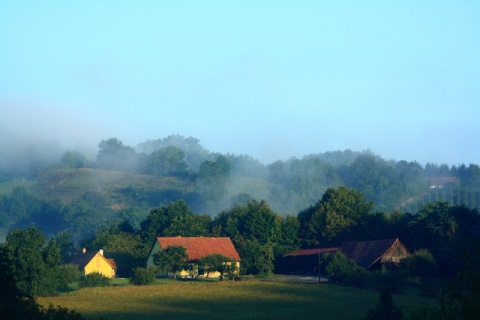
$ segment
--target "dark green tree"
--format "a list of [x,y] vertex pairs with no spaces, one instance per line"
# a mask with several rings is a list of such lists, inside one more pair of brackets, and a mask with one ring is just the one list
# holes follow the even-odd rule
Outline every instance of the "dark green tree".
[[253,200],[245,205],[237,205],[229,210],[221,212],[214,220],[212,229],[214,234],[220,236],[227,236],[231,238],[237,250],[242,258],[242,268],[249,273],[269,273],[273,271],[273,263],[278,247],[277,245],[281,238],[282,224],[282,218],[273,212],[265,201],[259,201]]
[[199,267],[203,267],[207,275],[206,276],[208,279],[210,272],[220,272],[220,280],[223,280],[224,273],[226,272],[230,265],[235,264],[231,259],[223,255],[219,254],[211,254],[201,259],[198,263]]
[[60,250],[57,245],[55,240],[53,239],[46,244],[46,239],[42,232],[36,227],[31,227],[25,230],[16,229],[9,232],[7,236],[6,241],[3,245],[11,263],[12,273],[18,288],[24,295],[33,296],[44,296],[54,294],[58,289],[66,287],[67,283],[62,282],[62,280],[69,281],[70,277],[65,274],[69,269],[61,266],[61,259]]
[[300,212],[298,216],[300,223],[300,235],[303,239],[305,245],[311,247],[315,246],[338,245],[344,241],[348,241],[354,236],[356,232],[360,232],[361,221],[370,214],[373,207],[373,203],[366,200],[365,196],[356,190],[343,187],[337,189],[329,188],[318,202],[309,208]]
[[169,147],[162,148],[152,153],[148,158],[147,173],[154,175],[161,176],[185,176],[188,172],[188,168],[187,164],[185,160],[185,155],[183,151],[177,147],[173,146],[167,146]]
[[79,313],[59,306],[55,308],[51,305],[46,309],[36,303],[35,299],[31,295],[27,295],[20,290],[16,284],[16,278],[11,267],[13,263],[10,258],[10,254],[5,246],[0,246],[0,279],[2,279],[2,284],[0,287],[0,319],[33,320],[48,320],[52,319],[59,320],[80,320],[84,319]]
[[180,200],[170,203],[167,207],[163,207],[152,209],[146,219],[141,222],[141,232],[142,240],[150,245],[156,236],[208,236],[211,221],[209,216],[203,215],[197,215],[191,211],[189,207],[184,200]]
[[171,271],[173,274],[173,278],[175,279],[178,272],[185,269],[186,265],[186,261],[188,260],[188,255],[185,248],[181,246],[170,246],[158,253],[154,254],[153,258],[154,264],[162,270],[166,270],[167,272]]
[[376,307],[369,310],[365,319],[368,320],[383,320],[387,319],[392,320],[403,320],[403,314],[401,308],[394,305],[393,298],[391,291],[385,289],[381,291],[378,303]]
[[419,249],[414,252],[411,256],[406,257],[400,261],[400,266],[402,270],[406,271],[409,276],[414,277],[418,277],[423,280],[433,277],[437,276],[438,270],[436,261],[434,257],[428,250],[424,249]]
[[155,280],[155,272],[153,268],[148,268],[138,267],[133,269],[133,273],[129,280],[131,284],[136,285],[146,285],[153,284]]
[[325,270],[325,272],[329,278],[329,282],[339,285],[348,286],[352,286],[362,288],[366,287],[370,281],[370,275],[366,269],[359,266],[352,260],[348,259],[346,255],[340,251],[333,253],[326,253],[321,256],[321,265]]

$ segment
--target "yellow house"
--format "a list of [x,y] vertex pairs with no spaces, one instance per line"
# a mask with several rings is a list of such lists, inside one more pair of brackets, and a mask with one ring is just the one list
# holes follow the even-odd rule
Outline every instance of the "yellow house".
[[77,265],[82,275],[87,275],[93,273],[98,273],[102,274],[106,277],[111,278],[115,277],[117,267],[115,261],[111,259],[104,257],[103,250],[96,252],[91,252],[87,253],[85,247],[82,252],[73,257],[70,263]]
[[[230,238],[226,237],[156,237],[149,254],[146,264],[147,268],[153,265],[153,255],[165,249],[170,246],[181,246],[185,248],[189,258],[187,262],[188,266],[188,270],[182,270],[178,275],[182,277],[201,277],[206,276],[203,270],[197,264],[200,259],[212,254],[220,254],[229,258],[235,263],[237,272],[240,270],[240,261],[241,259]],[[210,277],[220,277],[220,272],[211,272],[207,275]]]

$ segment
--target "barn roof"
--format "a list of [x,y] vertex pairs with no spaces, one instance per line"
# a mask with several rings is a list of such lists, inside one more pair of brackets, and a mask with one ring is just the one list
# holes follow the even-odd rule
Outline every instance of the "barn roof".
[[185,248],[190,261],[195,261],[205,257],[211,254],[220,254],[239,262],[241,259],[230,238],[226,237],[183,237],[179,236],[177,237],[157,237],[156,239],[163,250],[170,246],[181,246]]
[[284,255],[285,256],[300,256],[317,255],[321,253],[333,252],[338,250],[340,248],[336,247],[331,247],[333,248],[325,248],[305,249],[301,249],[290,252]]
[[398,243],[404,246],[397,237],[396,239],[391,239],[368,241],[362,241],[344,242],[340,248],[340,251],[344,253],[349,259],[353,260],[360,266],[365,268],[369,268],[394,247],[394,245]]

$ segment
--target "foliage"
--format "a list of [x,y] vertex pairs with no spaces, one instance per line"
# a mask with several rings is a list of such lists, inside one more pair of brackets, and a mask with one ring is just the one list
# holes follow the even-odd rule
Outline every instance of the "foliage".
[[2,246],[0,249],[0,277],[2,280],[2,284],[0,287],[0,319],[7,319],[30,320],[47,320],[51,319],[60,320],[80,320],[84,318],[81,315],[75,311],[60,307],[54,307],[51,305],[46,309],[40,305],[37,304],[33,297],[24,293],[17,287],[15,277],[11,268],[12,264],[9,257],[9,253],[6,247]]
[[394,305],[392,294],[389,290],[382,290],[380,294],[379,301],[376,307],[369,310],[366,317],[366,320],[383,320],[387,319],[392,320],[403,320],[403,314],[401,308]]
[[428,250],[424,249],[420,249],[415,251],[412,255],[406,257],[400,261],[400,265],[401,269],[405,271],[410,277],[418,277],[421,279],[431,278],[436,276],[438,271],[436,261],[432,254]]
[[136,233],[132,226],[125,220],[112,223],[108,228],[98,233],[95,237],[94,237],[83,242],[82,247],[95,251],[102,249],[106,252],[108,252],[108,257],[115,259],[118,268],[116,274],[120,277],[130,277],[132,274],[132,269],[144,265],[146,255],[147,257],[150,243],[144,243],[141,239],[140,235]]
[[212,228],[215,234],[230,237],[237,250],[242,258],[242,268],[248,273],[269,273],[273,271],[273,263],[277,249],[277,241],[281,239],[282,223],[282,218],[274,213],[265,201],[259,201],[253,200],[244,205],[236,205],[232,209],[222,212],[214,219]]
[[370,283],[370,275],[366,269],[359,266],[353,261],[348,259],[344,253],[337,251],[338,252],[322,254],[321,263],[324,267],[326,273],[329,278],[329,282],[339,285],[359,287],[360,288],[366,288]]
[[25,230],[18,229],[10,231],[4,244],[5,249],[10,258],[13,276],[18,287],[23,294],[31,296],[46,295],[51,295],[61,288],[67,285],[61,281],[67,278],[60,276],[64,271],[61,267],[61,260],[60,251],[54,239],[46,243],[45,235],[37,228],[31,227]]
[[185,248],[181,246],[170,246],[165,249],[159,252],[154,254],[153,257],[154,265],[159,267],[159,269],[173,272],[173,276],[175,280],[178,272],[185,269],[186,265],[186,261],[188,260],[188,255]]
[[318,202],[313,206],[300,212],[298,216],[300,223],[301,236],[306,246],[323,246],[333,244],[338,245],[350,238],[352,234],[356,232],[359,226],[361,226],[361,220],[370,214],[373,204],[367,201],[364,195],[353,189],[348,189],[344,187],[340,187],[337,189],[329,188]]
[[148,285],[154,283],[155,279],[155,272],[154,268],[148,268],[138,267],[134,269],[133,268],[133,273],[130,279],[129,280],[130,283],[134,285]]
[[203,267],[207,274],[206,276],[208,279],[210,272],[215,272],[215,271],[220,273],[220,280],[223,280],[224,273],[228,274],[229,278],[233,279],[233,276],[236,271],[236,266],[235,261],[223,255],[219,254],[211,254],[201,259],[198,263],[199,267]]
[[81,277],[79,282],[79,286],[82,287],[101,287],[110,285],[110,278],[105,277],[103,274],[96,272],[92,272],[94,273],[91,273]]
[[141,233],[143,241],[150,242],[157,236],[204,236],[208,235],[208,229],[210,221],[209,216],[203,216],[194,214],[183,199],[175,202],[171,202],[167,207],[162,207],[150,210],[149,214],[145,220],[141,222]]
[[99,151],[97,155],[96,164],[97,167],[110,170],[118,170],[130,172],[134,172],[137,170],[139,158],[135,151],[132,147],[126,146],[121,141],[116,138],[109,138],[109,139],[101,141],[98,146],[99,147]]

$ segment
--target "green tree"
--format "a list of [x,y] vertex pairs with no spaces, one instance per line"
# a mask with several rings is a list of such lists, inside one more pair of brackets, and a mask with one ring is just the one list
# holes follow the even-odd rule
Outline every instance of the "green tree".
[[60,250],[57,245],[55,239],[50,240],[47,245],[44,234],[36,227],[31,227],[25,230],[16,229],[9,232],[7,236],[6,241],[3,245],[9,257],[11,263],[12,273],[15,279],[17,286],[24,295],[33,296],[44,296],[54,294],[58,289],[66,287],[67,283],[61,281],[68,281],[69,277],[65,276],[66,269],[61,266],[61,259]]
[[0,287],[0,319],[33,320],[45,320],[49,319],[62,320],[80,320],[85,319],[78,313],[59,306],[54,308],[51,304],[48,308],[44,308],[36,303],[35,299],[31,295],[27,295],[18,288],[16,284],[16,278],[11,267],[13,263],[7,248],[3,244],[0,248],[0,279],[2,279],[2,284]]
[[373,203],[366,200],[364,195],[352,189],[348,189],[344,187],[340,187],[337,189],[329,188],[318,202],[309,208],[300,212],[298,216],[300,223],[300,234],[306,246],[332,245],[338,245],[345,241],[349,240],[358,230],[362,220],[370,214],[373,207]]
[[148,268],[138,267],[133,269],[133,273],[130,279],[129,280],[130,283],[134,285],[146,285],[153,284],[155,280],[155,273],[154,268]]
[[181,246],[170,246],[160,252],[153,255],[154,264],[162,270],[170,271],[173,272],[173,276],[175,280],[178,272],[185,269],[186,265],[186,261],[188,260],[188,255],[185,248]]
[[188,172],[187,168],[188,168],[187,164],[185,160],[185,155],[183,151],[177,147],[173,146],[167,146],[169,147],[162,148],[152,153],[148,158],[147,172],[152,175],[165,176],[185,176]]
[[223,207],[227,188],[226,188],[229,176],[230,176],[232,168],[231,164],[227,158],[221,155],[214,161],[206,160],[201,164],[196,182],[196,186],[203,198],[209,209],[215,211]]
[[346,255],[340,251],[333,253],[326,253],[321,256],[321,265],[325,267],[325,272],[329,278],[329,281],[337,285],[352,286],[363,288],[369,284],[370,280],[370,275],[366,269],[359,266],[352,260],[348,259]]
[[273,271],[273,262],[278,249],[277,245],[281,238],[282,224],[282,217],[273,212],[265,201],[259,201],[253,200],[244,205],[237,205],[229,210],[221,212],[213,221],[213,232],[217,235],[230,237],[237,250],[242,258],[242,267],[249,273],[269,273]]
[[46,241],[45,237],[41,231],[33,226],[25,230],[12,230],[7,236],[5,244],[11,260],[14,277],[18,287],[24,295],[35,296],[52,294],[54,290],[51,285],[51,279],[47,273],[47,269],[41,253]]
[[141,232],[142,240],[150,245],[156,236],[208,236],[211,221],[209,216],[205,215],[197,215],[191,211],[189,207],[184,200],[180,200],[170,203],[167,207],[163,207],[152,209],[146,219],[141,222]]
[[434,277],[437,275],[438,270],[436,261],[434,257],[431,252],[426,249],[419,249],[414,252],[411,256],[406,257],[400,261],[400,266],[402,270],[406,271],[409,276],[414,277],[418,277],[424,280],[424,279]]
[[380,294],[379,301],[376,307],[369,310],[366,317],[366,320],[386,320],[384,319],[393,320],[403,320],[403,314],[401,308],[394,305],[393,298],[391,291],[387,290],[382,290]]
[[219,254],[211,254],[199,260],[199,267],[203,267],[206,272],[206,277],[209,277],[210,272],[220,272],[220,280],[223,280],[223,275],[227,270],[229,265],[236,263],[229,258],[223,255]]
[[97,167],[108,170],[116,170],[132,172],[136,171],[138,164],[139,158],[135,151],[132,147],[126,146],[121,141],[116,138],[111,138],[106,140],[102,140],[99,144],[99,151],[97,155],[96,164]]

